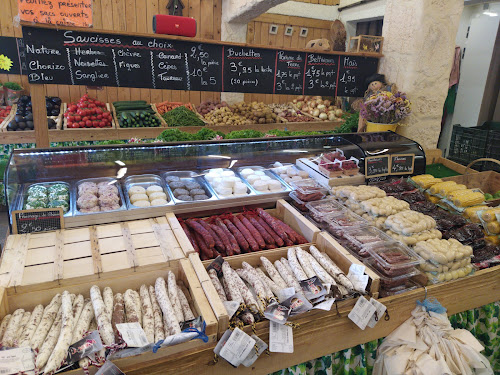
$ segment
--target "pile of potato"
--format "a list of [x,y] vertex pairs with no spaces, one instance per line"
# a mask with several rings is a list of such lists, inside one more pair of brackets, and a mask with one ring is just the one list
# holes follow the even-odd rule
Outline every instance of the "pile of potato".
[[273,112],[265,103],[261,102],[255,102],[250,103],[240,102],[235,104],[231,106],[233,112],[249,120],[251,124],[256,124],[275,123],[280,122],[280,120],[276,113]]
[[228,104],[224,101],[221,102],[217,100],[208,99],[200,103],[200,105],[196,107],[196,111],[203,116],[205,116],[208,114],[213,110],[228,106]]
[[216,109],[205,115],[205,119],[215,125],[236,125],[234,126],[243,125],[251,125],[253,122],[242,116],[233,112],[229,107],[220,107],[222,108]]

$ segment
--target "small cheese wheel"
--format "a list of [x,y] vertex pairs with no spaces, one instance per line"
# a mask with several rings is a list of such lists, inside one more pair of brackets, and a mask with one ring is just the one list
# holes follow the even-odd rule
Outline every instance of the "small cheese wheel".
[[260,177],[254,174],[252,175],[251,175],[246,178],[249,183],[253,185],[256,181],[260,180]]
[[149,195],[150,202],[151,201],[157,199],[165,199],[165,201],[167,197],[165,193],[163,191],[161,192],[155,192]]
[[268,186],[269,190],[274,191],[281,191],[282,189],[281,183],[280,182],[275,180],[272,180],[268,182]]
[[150,207],[151,205],[149,201],[147,200],[138,200],[133,203],[134,206],[139,207]]
[[[167,200],[159,198],[151,201],[150,205],[152,206],[156,206],[165,205],[168,203]],[[142,202],[146,202],[144,201],[140,201],[137,203]]]
[[149,196],[154,193],[157,192],[163,192],[163,188],[161,186],[157,185],[150,185],[146,190],[146,194]]
[[129,196],[132,196],[136,194],[146,194],[146,189],[143,188],[143,187],[136,185],[137,186],[132,186],[128,191]]
[[147,195],[145,194],[135,194],[130,197],[131,204],[132,202],[133,204],[138,201],[148,201],[149,203],[149,199]]
[[251,175],[255,173],[254,172],[253,170],[249,168],[247,168],[243,169],[240,173],[244,178],[246,178]]

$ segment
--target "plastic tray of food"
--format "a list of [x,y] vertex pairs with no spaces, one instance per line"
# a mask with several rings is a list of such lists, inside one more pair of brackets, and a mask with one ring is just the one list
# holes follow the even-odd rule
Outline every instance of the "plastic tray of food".
[[389,290],[399,287],[406,284],[408,280],[412,277],[420,274],[420,271],[415,267],[410,268],[406,274],[392,277],[388,275],[380,269],[373,258],[364,259],[364,263],[380,278],[380,283],[382,288]]
[[173,202],[167,191],[164,183],[160,176],[152,174],[146,174],[144,175],[136,175],[127,177],[124,181],[125,192],[124,193],[128,209],[134,209],[155,206],[173,205]]
[[294,191],[293,191],[289,193],[289,195],[292,200],[292,202],[291,202],[296,208],[302,212],[307,212],[309,211],[306,205],[308,203],[299,199]]
[[378,242],[364,245],[363,250],[367,251],[372,257],[374,261],[373,265],[380,271],[390,277],[405,275],[415,267],[424,262],[424,260],[408,247],[398,242]]
[[407,280],[405,284],[391,289],[385,290],[387,289],[382,288],[380,289],[379,296],[382,298],[386,297],[400,294],[414,290],[422,286],[412,280]]
[[72,216],[73,212],[71,203],[75,199],[71,195],[70,185],[68,183],[60,181],[53,182],[28,184],[24,186],[24,190],[19,201],[19,209],[24,210],[44,208],[62,208],[65,216]]
[[269,170],[260,166],[246,166],[237,168],[239,174],[247,183],[256,194],[271,194],[291,191],[290,187],[279,177],[274,174]]
[[395,240],[375,227],[368,225],[360,225],[348,227],[344,226],[340,226],[336,227],[331,225],[329,227],[330,231],[334,230],[337,234],[345,239],[345,241],[349,243],[349,248],[353,250],[357,254],[363,258],[367,258],[371,256],[365,247],[370,244],[380,243],[381,244],[387,244],[395,242]]
[[331,216],[333,214],[338,214],[348,210],[345,206],[332,199],[324,199],[319,201],[307,202],[306,206],[310,212],[310,214],[315,220],[320,221],[327,216]]
[[310,201],[317,201],[323,199],[328,193],[328,189],[325,188],[312,179],[306,179],[299,181],[292,181],[290,185],[296,194],[297,197],[303,201],[309,202]]
[[226,168],[216,168],[212,169],[202,171],[203,176],[214,193],[219,199],[230,199],[256,195],[255,191],[251,187],[248,182],[241,178],[241,176],[230,169]]
[[275,175],[283,180],[284,183],[291,188],[291,182],[295,181],[299,181],[310,178],[309,174],[305,171],[301,170],[291,163],[285,163],[275,162],[269,166],[269,170]]
[[360,216],[348,209],[343,210],[345,211],[329,215],[323,219],[329,225],[327,226],[342,227],[344,231],[348,228],[356,228],[363,227],[369,225],[367,221]]
[[102,178],[96,178],[84,179],[77,182],[74,189],[74,211],[75,215],[83,215],[92,214],[100,212],[112,212],[126,210],[126,205],[122,190],[119,182],[117,179],[109,177],[104,177]]
[[193,171],[174,171],[163,173],[162,177],[166,182],[166,188],[175,204],[179,204],[197,201],[217,200],[216,195],[208,185],[203,176]]

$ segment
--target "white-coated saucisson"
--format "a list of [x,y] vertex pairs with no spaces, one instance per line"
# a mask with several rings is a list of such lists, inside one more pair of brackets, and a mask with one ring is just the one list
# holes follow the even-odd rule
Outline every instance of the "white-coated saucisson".
[[136,304],[134,291],[131,289],[127,289],[124,294],[124,301],[126,317],[126,322],[129,323],[139,322],[141,324],[139,320],[139,312]]
[[31,346],[33,350],[39,350],[46,337],[57,316],[61,303],[61,294],[56,294],[58,295],[54,296],[50,303],[44,310],[42,318],[31,340]]
[[161,310],[159,306],[156,298],[155,291],[154,287],[150,285],[148,288],[153,310],[154,321],[155,337],[155,342],[162,340],[164,340],[165,336],[165,331],[162,316]]
[[290,275],[292,275],[293,279],[297,281],[298,283],[298,280],[292,270],[289,263],[287,258],[283,257],[280,260],[280,261]]
[[274,295],[277,296],[280,290],[281,290],[276,283],[267,276],[261,268],[257,268],[255,269],[261,281],[263,281],[271,290]]
[[279,260],[276,260],[274,264],[274,265],[280,274],[287,284],[288,287],[293,288],[294,288],[295,292],[298,293],[302,290],[299,283],[298,282],[288,271]]
[[106,310],[109,319],[111,322],[113,311],[114,301],[112,288],[108,287],[104,287],[102,295],[103,296],[103,300]]
[[99,332],[103,341],[104,345],[111,345],[115,343],[115,340],[111,323],[105,308],[104,302],[102,298],[100,290],[98,286],[95,285],[90,288],[90,295],[92,302],[94,310],[95,318],[97,322]]
[[83,310],[85,300],[83,296],[84,295],[79,294],[76,298],[73,305],[73,319],[74,319],[73,323],[75,326],[78,321]]
[[173,335],[180,333],[181,331],[179,323],[177,320],[167,293],[165,280],[161,277],[158,277],[155,283],[155,294],[159,305],[163,313],[163,316],[166,336]]
[[175,275],[170,270],[167,277],[168,291],[169,298],[175,313],[176,317],[179,322],[183,322],[187,319],[184,318],[177,291],[177,287]]
[[296,255],[296,249],[294,248],[289,248],[287,252],[288,260],[290,267],[298,280],[301,281],[305,280],[308,278],[306,274],[300,265]]
[[13,312],[11,319],[9,321],[2,340],[2,345],[5,347],[13,347],[14,342],[17,338],[17,334],[22,319],[25,312],[24,309],[18,309]]
[[142,327],[142,314],[141,303],[139,293],[135,290],[133,290],[133,296],[136,308],[137,309],[139,322],[141,325]]
[[29,311],[25,311],[22,317],[21,321],[19,325],[18,331],[16,335],[16,340],[15,340],[18,344],[19,339],[21,336],[23,331],[31,316],[31,312]]
[[258,304],[254,297],[247,286],[239,276],[236,272],[236,271],[231,268],[232,276],[233,274],[233,279],[236,283],[236,287],[239,289],[245,303],[247,307],[255,313],[258,311]]
[[64,291],[62,295],[62,316],[61,331],[58,340],[44,370],[45,373],[49,374],[58,369],[61,365],[67,354],[68,348],[71,343],[72,334],[74,323],[75,309],[81,311],[79,307],[80,303],[83,307],[83,295],[81,301],[77,298],[75,301],[75,306],[72,307],[71,302],[71,298],[68,292]]
[[10,319],[11,319],[12,315],[10,313],[3,318],[1,323],[0,324],[0,342],[1,342],[6,329]]
[[318,262],[312,255],[307,252],[304,252],[305,256],[309,259],[309,264],[310,262],[311,266],[318,277],[321,281],[322,282],[326,284],[331,284],[335,286],[337,285],[336,281],[334,279]]
[[[312,255],[329,274],[337,281],[340,290],[340,285],[344,287],[349,291],[355,291],[354,287],[350,280],[349,280],[338,266],[334,264],[332,260],[325,254],[321,253],[315,246],[310,246],[310,251]],[[342,290],[341,289],[341,293],[344,294]]]
[[222,265],[223,277],[227,286],[227,290],[225,289],[226,294],[230,301],[238,302],[241,305],[244,301],[240,291],[236,285],[236,281],[234,279],[231,267],[225,260]]
[[146,285],[142,285],[139,291],[142,309],[143,329],[146,335],[147,339],[149,343],[153,343],[155,340],[154,320],[152,304],[150,298],[148,289]]
[[210,269],[208,272],[209,276],[214,287],[222,302],[227,301],[227,297],[223,287],[217,275],[217,273],[214,269]]
[[44,308],[42,304],[36,306],[31,314],[30,319],[25,326],[24,330],[19,339],[18,346],[21,347],[30,346],[30,341],[42,319]]
[[86,299],[81,313],[79,318],[74,327],[73,332],[71,343],[72,344],[82,339],[85,333],[90,330],[90,324],[94,316],[94,311],[92,303],[90,299]]
[[317,276],[307,256],[305,251],[299,248],[296,248],[296,255],[299,262],[302,268],[306,274],[308,278],[313,278],[311,277]]
[[124,298],[121,293],[116,293],[113,297],[114,303],[111,323],[112,325],[113,331],[115,335],[115,342],[119,342],[120,338],[119,332],[116,326],[117,324],[126,323],[125,309]]
[[189,321],[195,319],[195,317],[191,309],[188,301],[185,294],[184,293],[181,288],[177,284],[177,289],[178,295],[182,310],[185,321]]
[[281,290],[287,288],[287,284],[286,283],[280,275],[279,273],[273,265],[268,259],[264,257],[260,257],[261,262],[270,277],[278,287],[280,291]]
[[[263,290],[260,290],[259,286],[257,286],[257,290],[258,288],[262,294],[261,296],[265,298],[272,298],[274,297],[273,293],[271,289],[266,282],[262,281],[260,276],[256,269],[252,267],[249,263],[245,262],[242,262],[243,271],[244,270],[248,273],[249,277],[254,280],[253,282],[257,284],[258,285],[262,286]],[[247,280],[248,281],[253,285],[252,281]],[[256,290],[257,294],[259,294],[260,293]],[[254,288],[255,290],[255,285]]]
[[263,284],[258,277],[253,274],[248,270],[246,269],[237,269],[236,272],[240,278],[247,282],[251,285],[258,297],[262,298],[266,298],[267,297]]

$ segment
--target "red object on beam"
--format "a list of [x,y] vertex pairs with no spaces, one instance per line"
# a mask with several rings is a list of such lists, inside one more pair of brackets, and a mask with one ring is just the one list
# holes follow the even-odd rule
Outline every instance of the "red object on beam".
[[158,34],[175,35],[180,36],[195,37],[197,30],[196,20],[193,18],[179,16],[167,15],[154,15],[153,18],[153,31]]

